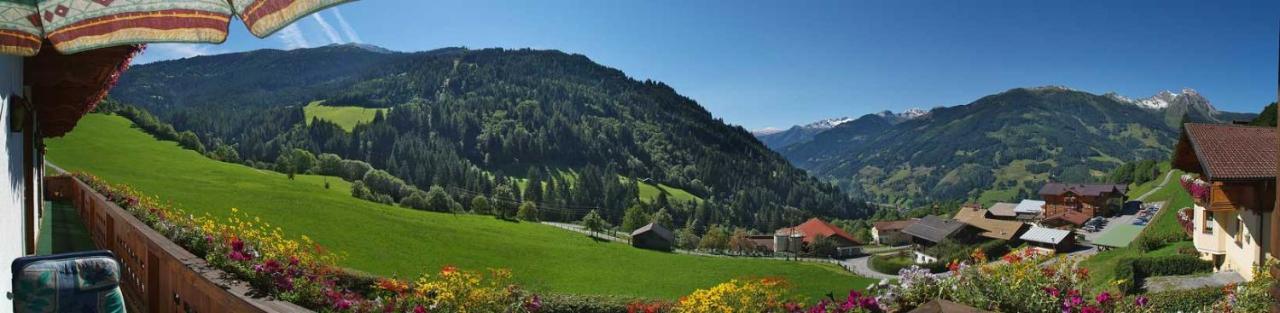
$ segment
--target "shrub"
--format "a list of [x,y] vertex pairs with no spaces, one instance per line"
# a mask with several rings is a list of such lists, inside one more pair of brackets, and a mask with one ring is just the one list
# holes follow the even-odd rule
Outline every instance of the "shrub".
[[1212,262],[1200,259],[1194,256],[1180,254],[1163,256],[1129,257],[1120,258],[1115,261],[1116,265],[1113,271],[1117,288],[1128,293],[1134,293],[1141,289],[1146,278],[1156,276],[1184,275],[1209,272],[1213,270]]
[[[542,297],[542,312],[547,313],[627,313],[629,306],[633,306],[638,303],[646,303],[641,300],[623,297],[609,296],[577,295],[550,294]],[[670,303],[659,303],[659,305],[664,305],[669,307]]]
[[897,274],[899,271],[912,265],[914,260],[910,256],[902,254],[897,254],[893,255],[878,255],[870,257],[869,261],[869,266],[874,270],[881,273],[890,274]]
[[537,207],[531,202],[525,202],[521,204],[517,213],[517,218],[521,220],[528,221],[539,221]]
[[676,308],[678,312],[693,313],[748,312],[772,312],[780,309],[784,301],[784,295],[787,289],[785,281],[769,278],[752,280],[732,280],[712,287],[708,289],[700,289],[680,299]]

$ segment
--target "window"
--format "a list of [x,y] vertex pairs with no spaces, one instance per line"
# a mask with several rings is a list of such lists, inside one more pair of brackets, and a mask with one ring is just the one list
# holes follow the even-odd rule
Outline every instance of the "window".
[[1242,241],[1244,236],[1244,226],[1243,222],[1242,217],[1238,216],[1237,217],[1234,240],[1237,246],[1242,245]]
[[1213,213],[1205,210],[1204,214],[1204,218],[1202,228],[1203,235],[1204,234],[1212,235],[1214,231],[1214,225],[1215,223]]

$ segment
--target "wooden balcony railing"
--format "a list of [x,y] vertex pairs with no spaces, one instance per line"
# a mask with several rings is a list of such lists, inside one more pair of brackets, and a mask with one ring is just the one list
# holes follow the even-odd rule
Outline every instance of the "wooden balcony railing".
[[230,279],[228,273],[215,269],[202,259],[180,247],[77,179],[66,175],[45,178],[47,198],[57,201],[72,201],[97,247],[114,252],[122,263],[121,285],[129,310],[135,312],[296,312],[308,310],[291,303],[251,296],[251,289],[247,283]]

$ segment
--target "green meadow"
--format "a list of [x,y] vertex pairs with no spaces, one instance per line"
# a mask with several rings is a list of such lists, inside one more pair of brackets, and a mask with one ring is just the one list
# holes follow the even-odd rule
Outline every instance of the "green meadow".
[[508,222],[485,216],[424,212],[360,200],[350,196],[350,184],[335,177],[300,175],[290,181],[284,174],[210,160],[195,152],[179,148],[175,142],[159,141],[135,128],[125,118],[91,113],[68,136],[48,141],[48,160],[70,171],[87,171],[113,183],[125,183],[195,214],[229,215],[231,207],[254,215],[294,236],[306,235],[330,249],[344,255],[342,266],[382,275],[413,276],[451,265],[466,269],[511,268],[517,282],[535,291],[674,299],[698,288],[705,288],[730,279],[748,277],[784,277],[790,282],[798,295],[816,298],[831,292],[838,294],[867,287],[873,280],[853,275],[833,265],[770,260],[693,256],[636,249],[624,244],[596,241],[585,236],[541,224]]
[[352,131],[356,125],[366,123],[372,122],[375,117],[376,113],[380,111],[386,114],[389,109],[381,109],[350,106],[334,106],[324,105],[323,101],[313,101],[303,108],[305,118],[308,124],[315,118],[331,122],[336,124],[348,132]]

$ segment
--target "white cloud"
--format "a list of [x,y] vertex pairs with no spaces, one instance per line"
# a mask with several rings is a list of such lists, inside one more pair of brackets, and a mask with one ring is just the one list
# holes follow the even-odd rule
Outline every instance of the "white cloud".
[[333,11],[337,21],[347,38],[351,41],[357,43],[362,43],[358,33],[354,29],[347,21],[344,17],[339,9],[335,7]]
[[342,39],[334,28],[324,19],[320,13],[316,13],[311,15],[315,21],[319,24],[325,34],[331,43],[343,43]]
[[289,49],[307,48],[312,47],[296,24],[291,24],[280,30],[281,31],[275,36],[284,43],[286,48]]

